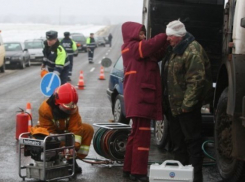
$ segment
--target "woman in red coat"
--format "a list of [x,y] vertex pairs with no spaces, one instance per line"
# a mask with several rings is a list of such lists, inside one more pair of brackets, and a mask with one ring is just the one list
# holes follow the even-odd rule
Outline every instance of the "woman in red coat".
[[131,118],[133,122],[131,133],[128,138],[124,163],[123,174],[124,177],[130,177],[131,180],[138,181],[148,181],[147,172],[147,168],[151,134],[150,125],[151,120],[162,120],[161,93],[160,73],[158,63],[161,59],[164,53],[165,48],[167,44],[166,36],[163,32],[148,40],[145,40],[145,35],[146,31],[144,25],[133,22],[127,22],[122,25],[122,32],[124,43],[122,46],[122,53],[124,69],[124,96],[126,115],[127,118]]

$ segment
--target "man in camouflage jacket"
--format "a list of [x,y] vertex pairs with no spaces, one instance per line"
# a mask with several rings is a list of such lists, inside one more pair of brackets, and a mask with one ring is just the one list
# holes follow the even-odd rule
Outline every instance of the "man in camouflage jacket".
[[163,105],[164,111],[169,121],[170,132],[171,140],[173,144],[173,151],[175,160],[179,160],[184,165],[191,164],[194,168],[194,182],[202,182],[202,152],[201,147],[202,143],[201,132],[201,125],[202,121],[201,114],[201,108],[212,89],[210,62],[206,53],[202,47],[191,34],[187,32],[183,23],[177,20],[170,22],[167,26],[166,33],[168,37],[167,40],[170,42],[169,53],[165,58],[163,62]]

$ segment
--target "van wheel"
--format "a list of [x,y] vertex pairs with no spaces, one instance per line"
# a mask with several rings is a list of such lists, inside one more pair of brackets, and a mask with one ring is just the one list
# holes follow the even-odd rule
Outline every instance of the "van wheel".
[[218,101],[216,114],[215,117],[215,133],[214,131],[215,147],[216,161],[218,170],[221,176],[225,181],[234,182],[235,182],[244,177],[244,162],[236,159],[231,156],[232,150],[233,150],[232,137],[232,121],[229,115],[226,113],[228,97],[228,88],[226,88],[222,93]]
[[113,112],[114,120],[116,123],[120,123],[129,124],[130,119],[128,119],[124,116],[123,112],[122,103],[122,99],[118,94],[115,99]]
[[5,72],[5,62],[4,60],[2,67],[1,65],[0,71],[3,73]]

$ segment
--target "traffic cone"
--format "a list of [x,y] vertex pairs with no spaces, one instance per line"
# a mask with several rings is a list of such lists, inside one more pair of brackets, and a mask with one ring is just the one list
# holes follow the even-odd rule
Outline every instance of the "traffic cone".
[[31,104],[28,102],[26,106],[26,112],[29,113],[28,116],[28,132],[32,131],[31,130],[32,124],[31,120],[32,118],[31,108]]
[[100,71],[99,81],[100,80],[105,80],[104,70],[103,66],[101,66]]
[[78,89],[83,90],[85,86],[83,76],[83,71],[80,71],[79,80],[77,85],[78,87]]

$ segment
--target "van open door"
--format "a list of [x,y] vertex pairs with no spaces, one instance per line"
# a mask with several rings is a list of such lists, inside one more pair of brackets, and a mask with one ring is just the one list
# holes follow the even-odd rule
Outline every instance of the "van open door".
[[[208,55],[211,63],[212,68],[213,82],[216,82],[216,77],[222,58],[222,38],[223,20],[224,4],[224,0],[148,0],[147,14],[148,20],[147,29],[150,34],[149,36],[151,37],[161,32],[165,32],[167,24],[171,21],[179,19],[181,21],[185,24],[187,31],[191,33],[196,39],[204,48]],[[146,22],[146,18],[144,18],[144,23]]]

